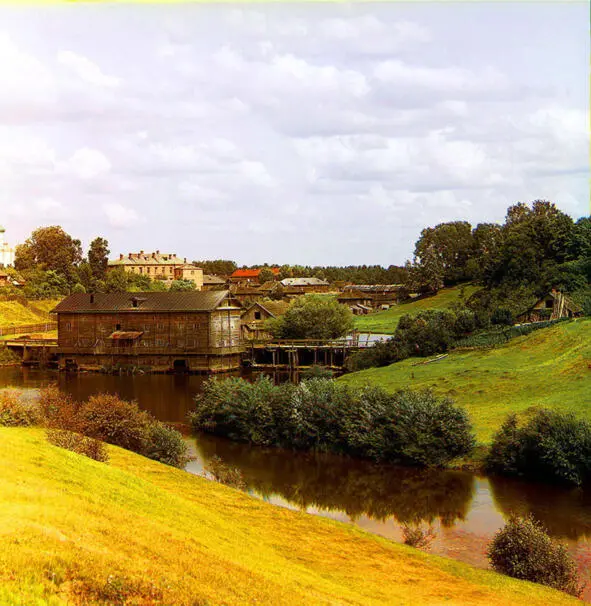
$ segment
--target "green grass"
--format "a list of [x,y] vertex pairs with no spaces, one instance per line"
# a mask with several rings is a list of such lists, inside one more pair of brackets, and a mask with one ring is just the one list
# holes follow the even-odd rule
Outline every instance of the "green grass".
[[[434,296],[397,305],[387,310],[362,316],[356,316],[355,321],[355,328],[361,331],[388,334],[394,334],[400,318],[406,314],[415,314],[430,309],[437,309],[442,310],[450,308],[454,302],[460,301],[462,288],[460,286],[441,290]],[[464,287],[465,299],[469,297],[480,288],[472,285],[467,285]]]
[[570,322],[566,322],[519,337],[496,349],[451,352],[448,357],[430,364],[414,366],[420,359],[413,358],[385,367],[371,369],[345,375],[338,380],[354,385],[380,385],[390,391],[405,387],[434,389],[436,393],[450,396],[468,410],[480,441],[489,442],[493,433],[501,424],[510,411],[520,412],[531,406],[544,406],[563,411],[572,411],[591,421],[591,319],[580,319]]
[[95,604],[102,598],[104,603],[117,604],[122,596],[134,599],[133,604],[218,605],[259,604],[286,605],[471,604],[536,606],[579,603],[563,594],[424,553],[369,534],[352,526],[276,507],[242,493],[109,446],[111,461],[105,465],[48,444],[41,429],[0,428],[0,604]]
[[[0,328],[10,328],[14,326],[18,327],[24,325],[43,323],[48,321],[47,317],[46,313],[54,307],[60,300],[49,300],[31,301],[30,306],[24,305],[18,301],[0,301]],[[50,321],[56,321],[52,318]]]

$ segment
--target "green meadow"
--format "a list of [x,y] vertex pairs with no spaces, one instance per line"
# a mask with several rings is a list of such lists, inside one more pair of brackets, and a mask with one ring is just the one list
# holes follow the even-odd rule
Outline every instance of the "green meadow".
[[387,334],[394,334],[400,318],[406,314],[414,314],[431,309],[436,309],[440,310],[449,309],[455,302],[459,302],[463,295],[464,300],[468,298],[480,288],[472,285],[466,285],[463,287],[457,287],[442,289],[436,295],[394,306],[387,310],[362,316],[355,317],[355,328],[360,331],[364,331]]
[[439,394],[449,396],[468,410],[476,430],[479,441],[487,443],[509,412],[522,412],[533,406],[548,407],[563,411],[571,411],[591,421],[591,319],[578,319],[533,332],[529,335],[517,338],[498,348],[466,351],[454,351],[439,361],[423,364],[424,359],[411,358],[385,367],[375,368],[345,375],[338,380],[354,385],[378,385],[393,391],[403,387],[430,388]]

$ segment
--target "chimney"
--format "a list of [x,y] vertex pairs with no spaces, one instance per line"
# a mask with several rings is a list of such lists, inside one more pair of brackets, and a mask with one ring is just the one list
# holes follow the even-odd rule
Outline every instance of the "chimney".
[[152,253],[152,258],[155,259],[156,257],[156,253]]
[[159,255],[160,253],[159,249],[158,251],[157,249],[156,254]]
[[187,259],[185,256],[184,261],[184,263],[187,264]]
[[124,256],[121,252],[120,256],[120,260],[123,260]]
[[90,303],[93,304],[94,304],[95,300],[94,294],[92,294],[94,293],[90,294]]
[[130,251],[129,255],[129,259],[133,259],[133,255]]

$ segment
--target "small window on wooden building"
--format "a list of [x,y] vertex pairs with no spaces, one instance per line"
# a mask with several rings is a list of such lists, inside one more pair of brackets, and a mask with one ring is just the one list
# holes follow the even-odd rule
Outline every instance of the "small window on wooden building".
[[65,330],[70,331],[71,331],[71,322],[67,322],[65,325]]
[[121,324],[116,324],[116,331],[120,331],[121,329]]
[[549,309],[553,308],[554,303],[553,299],[547,299],[545,303],[546,308]]
[[255,320],[260,320],[261,318],[261,312],[259,311],[255,311],[254,314]]

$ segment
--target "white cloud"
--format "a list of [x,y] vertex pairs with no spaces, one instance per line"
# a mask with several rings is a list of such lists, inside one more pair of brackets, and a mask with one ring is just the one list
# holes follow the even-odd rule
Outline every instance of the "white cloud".
[[141,221],[145,221],[145,219],[139,217],[136,211],[121,204],[117,203],[108,203],[103,206],[103,211],[106,216],[110,226],[116,229],[121,229],[131,227]]
[[88,83],[100,87],[113,88],[120,86],[121,79],[114,76],[107,75],[103,73],[99,66],[86,57],[72,51],[67,50],[58,52],[58,62],[72,70],[79,78]]
[[111,164],[105,155],[98,150],[89,148],[82,148],[75,151],[68,161],[62,165],[62,170],[69,173],[73,174],[79,178],[84,179],[92,179],[109,172],[111,168]]

